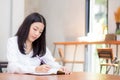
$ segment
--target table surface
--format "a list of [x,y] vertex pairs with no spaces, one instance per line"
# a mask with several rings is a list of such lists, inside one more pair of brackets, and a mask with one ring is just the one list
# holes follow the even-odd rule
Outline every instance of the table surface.
[[67,41],[65,42],[54,42],[55,45],[67,45],[80,44],[117,44],[115,45],[120,44],[120,41]]
[[80,72],[74,72],[70,75],[47,75],[41,76],[33,75],[19,74],[12,74],[4,73],[0,73],[0,80],[120,80],[120,76],[118,75],[113,75],[99,74],[92,73]]

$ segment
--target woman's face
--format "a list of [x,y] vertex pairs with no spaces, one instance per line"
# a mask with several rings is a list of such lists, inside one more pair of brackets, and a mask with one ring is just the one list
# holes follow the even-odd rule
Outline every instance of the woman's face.
[[35,22],[31,24],[30,29],[28,36],[27,41],[31,42],[31,43],[40,37],[44,29],[44,24],[40,22]]

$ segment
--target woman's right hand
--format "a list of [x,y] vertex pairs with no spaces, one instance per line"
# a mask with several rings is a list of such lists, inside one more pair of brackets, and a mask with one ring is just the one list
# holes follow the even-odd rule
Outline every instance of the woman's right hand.
[[44,65],[39,66],[35,68],[36,73],[37,72],[41,72],[45,73],[49,71],[51,68],[49,65],[44,64]]

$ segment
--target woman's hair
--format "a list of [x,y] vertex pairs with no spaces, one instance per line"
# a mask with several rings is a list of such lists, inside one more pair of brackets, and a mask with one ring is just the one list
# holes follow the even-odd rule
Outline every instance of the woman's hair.
[[21,25],[18,30],[16,34],[17,37],[18,35],[18,39],[17,42],[18,40],[18,45],[19,49],[22,54],[25,54],[25,49],[24,48],[25,46],[24,45],[28,37],[31,24],[35,22],[40,22],[44,24],[44,29],[40,37],[32,43],[33,51],[33,56],[31,57],[35,57],[37,55],[41,57],[41,56],[45,55],[46,51],[46,20],[45,19],[41,14],[37,13],[33,13],[31,14],[26,17]]

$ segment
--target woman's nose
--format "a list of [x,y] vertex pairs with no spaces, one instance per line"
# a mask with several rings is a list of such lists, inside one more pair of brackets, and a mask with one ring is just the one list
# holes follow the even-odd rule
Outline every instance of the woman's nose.
[[35,34],[37,36],[41,35],[40,34],[39,31],[36,31]]

